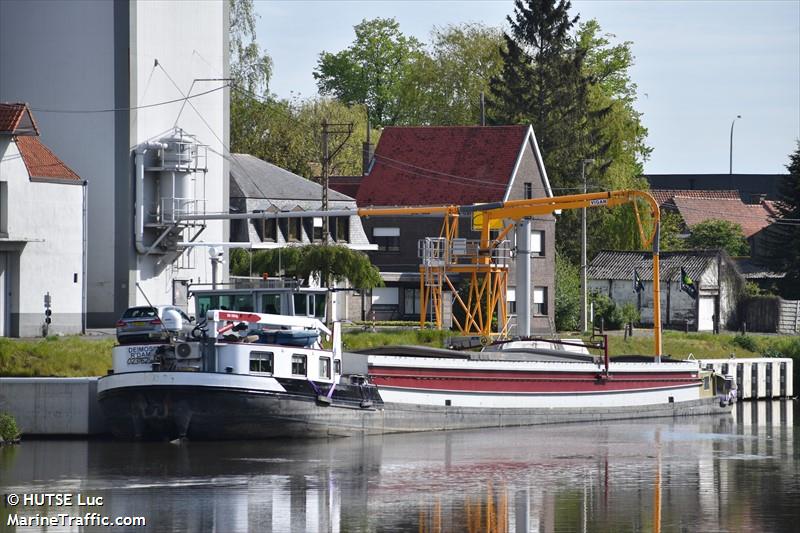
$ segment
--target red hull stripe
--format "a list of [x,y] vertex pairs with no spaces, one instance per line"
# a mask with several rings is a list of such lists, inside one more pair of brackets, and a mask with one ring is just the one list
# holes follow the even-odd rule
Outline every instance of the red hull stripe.
[[434,369],[380,368],[370,368],[370,376],[375,385],[419,390],[442,391],[533,393],[582,392],[606,392],[628,390],[646,390],[685,385],[699,384],[699,379],[686,372],[664,373],[629,373],[612,375],[604,379],[601,373],[539,372],[474,371]]

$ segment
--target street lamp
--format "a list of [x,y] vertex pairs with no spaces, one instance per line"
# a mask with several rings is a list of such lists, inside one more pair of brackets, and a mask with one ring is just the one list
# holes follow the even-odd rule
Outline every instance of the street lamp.
[[[586,208],[582,208],[582,230],[581,253],[581,332],[588,331],[587,300],[588,302],[587,291],[587,227]],[[586,159],[582,161],[582,170],[583,192],[586,195],[587,187],[585,169],[587,165],[595,163],[595,159]]]
[[735,119],[734,118],[731,124],[730,137],[730,145],[729,172],[732,176],[732,159],[733,143],[733,139],[734,125],[737,119],[741,119],[742,117],[741,115],[737,115]]

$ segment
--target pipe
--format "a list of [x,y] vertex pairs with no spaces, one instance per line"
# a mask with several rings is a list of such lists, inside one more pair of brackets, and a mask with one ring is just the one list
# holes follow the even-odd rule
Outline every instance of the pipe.
[[145,142],[136,146],[135,151],[135,165],[136,169],[135,180],[135,206],[134,229],[134,244],[137,252],[144,255],[148,253],[149,249],[144,243],[144,216],[145,212],[144,197],[144,158],[145,154],[148,150],[168,148],[165,143],[155,142]]
[[182,242],[177,244],[177,246],[183,248],[204,247],[238,248],[249,249],[253,247],[253,243],[247,242]]
[[88,266],[87,261],[88,261],[87,246],[88,241],[87,230],[88,232],[87,220],[88,180],[83,180],[82,185],[82,199],[83,203],[82,210],[82,259],[81,288],[81,307],[82,311],[81,324],[81,334],[86,334],[87,324],[88,286],[86,280]]
[[527,338],[531,333],[531,218],[523,218],[517,225],[516,235],[517,245],[516,275],[517,281],[516,292],[517,312],[517,334]]

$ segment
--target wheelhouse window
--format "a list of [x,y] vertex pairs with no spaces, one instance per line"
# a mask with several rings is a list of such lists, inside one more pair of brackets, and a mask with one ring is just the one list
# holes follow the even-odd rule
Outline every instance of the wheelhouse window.
[[373,229],[373,235],[374,243],[378,245],[378,250],[386,252],[400,252],[400,228],[390,227],[377,227]]
[[335,374],[340,375],[341,375],[341,361],[337,359],[337,360],[334,361],[334,370]]
[[547,287],[534,287],[533,300],[533,308],[532,310],[534,315],[546,315],[548,311],[547,310]]
[[307,359],[306,355],[300,354],[292,354],[292,375],[301,376],[307,376]]
[[262,313],[273,314],[281,314],[281,294],[263,294],[261,297],[261,305]]
[[329,357],[319,357],[319,377],[321,378],[330,379],[331,375],[331,361]]
[[250,352],[250,372],[258,373],[273,374],[273,365],[274,357],[273,352],[252,351],[254,352]]
[[[305,293],[297,293],[293,295],[294,307],[294,316],[313,316],[313,308],[310,315],[309,313],[309,295]],[[313,307],[313,299],[311,303]]]

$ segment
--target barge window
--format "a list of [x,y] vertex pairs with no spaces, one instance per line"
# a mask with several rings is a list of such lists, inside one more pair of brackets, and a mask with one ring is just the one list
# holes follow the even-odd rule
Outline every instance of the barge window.
[[326,314],[326,293],[314,293],[314,304],[313,313],[315,318],[319,318],[324,319]]
[[292,354],[292,375],[307,376],[306,355],[300,354]]
[[250,353],[250,372],[268,373],[273,374],[273,352],[266,352],[254,351]]
[[330,376],[331,366],[330,358],[326,357],[319,357],[319,377],[322,378],[330,379],[331,375]]
[[[294,305],[294,316],[313,316],[313,310],[309,314],[308,307],[308,303],[309,295],[305,293],[297,293],[293,295]],[[313,300],[311,303],[313,304]]]
[[341,375],[341,360],[338,360],[338,359],[334,361],[334,370],[335,374],[340,375]]
[[281,294],[262,294],[261,299],[261,305],[262,313],[271,314],[281,314]]

